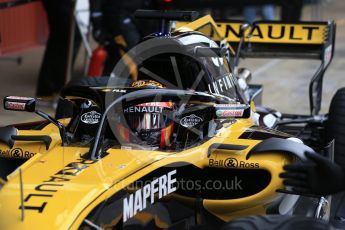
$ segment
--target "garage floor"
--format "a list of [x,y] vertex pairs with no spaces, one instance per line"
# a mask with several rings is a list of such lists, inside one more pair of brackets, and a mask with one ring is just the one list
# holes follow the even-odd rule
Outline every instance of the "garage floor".
[[[308,85],[311,78],[319,64],[317,61],[291,60],[254,59],[241,61],[241,65],[249,68],[253,73],[253,83],[259,83],[264,84],[264,92],[263,103],[268,106],[275,108],[283,112],[304,113],[309,113],[308,89]],[[345,87],[345,13],[345,2],[342,0],[327,0],[322,6],[317,19],[321,16],[323,20],[332,19],[336,20],[337,24],[337,40],[333,62],[326,73],[324,81],[322,112],[327,112],[331,98],[338,88]],[[1,80],[0,89],[0,98],[9,95],[34,96],[38,73],[41,63],[44,47],[39,47],[19,55],[23,56],[23,64],[19,66],[12,62],[0,59],[0,76]],[[23,112],[9,112],[0,107],[0,126],[17,122],[26,122],[37,118],[36,115]],[[304,20],[310,20],[319,10],[308,6],[304,8],[303,16]],[[77,72],[82,72],[82,58],[79,58],[79,62],[76,66]],[[52,108],[46,106],[41,109],[52,113]]]

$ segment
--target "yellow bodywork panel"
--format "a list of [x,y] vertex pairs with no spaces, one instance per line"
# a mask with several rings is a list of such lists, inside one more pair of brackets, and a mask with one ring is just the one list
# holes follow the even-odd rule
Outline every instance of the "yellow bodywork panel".
[[[239,139],[240,135],[253,124],[252,119],[243,119],[238,121],[227,128],[223,128],[218,135],[201,145],[181,152],[169,152],[116,149],[109,149],[106,156],[97,162],[81,158],[88,152],[88,148],[72,147],[63,147],[57,144],[47,152],[43,152],[32,157],[21,167],[24,190],[24,222],[20,221],[21,215],[21,196],[18,170],[11,174],[8,181],[0,191],[0,221],[4,229],[44,229],[48,227],[52,229],[77,229],[86,217],[96,206],[137,180],[161,167],[177,162],[185,162],[199,168],[212,167],[227,167],[225,166],[211,164],[212,160],[225,160],[229,158],[234,158],[247,164],[257,165],[260,169],[267,170],[271,175],[271,180],[266,188],[251,196],[237,199],[219,200],[204,200],[203,205],[207,210],[225,221],[240,215],[258,214],[264,211],[266,205],[279,197],[275,190],[283,187],[282,182],[278,175],[282,170],[283,165],[290,162],[290,158],[282,154],[273,153],[254,156],[246,161],[246,156],[249,150],[261,141],[255,140]],[[208,149],[212,143],[235,143],[239,145],[248,145],[247,149],[240,151],[215,150],[209,158],[207,155]],[[194,203],[185,197],[178,196],[174,198],[188,205]],[[239,165],[237,170],[244,170]],[[179,174],[178,166],[175,173]]]
[[[195,21],[189,23],[183,22],[176,22],[176,29],[182,31],[189,31],[187,30],[197,31],[202,33],[207,36],[208,36],[213,40],[219,42],[223,42],[223,39],[225,42],[225,37],[219,29],[216,23],[210,15],[207,15]],[[233,47],[229,46],[230,51],[235,55],[235,51],[231,48]]]
[[[0,143],[0,157],[5,158],[28,159],[39,153],[44,153],[48,151],[58,144],[61,144],[61,140],[59,132],[57,127],[53,124],[49,124],[41,130],[18,130],[16,135],[25,136],[37,136],[35,135],[44,136],[49,136],[52,140],[50,144],[48,150],[43,142],[25,141],[16,141],[13,147],[11,148],[4,143]],[[68,123],[69,119],[67,119],[62,123]]]

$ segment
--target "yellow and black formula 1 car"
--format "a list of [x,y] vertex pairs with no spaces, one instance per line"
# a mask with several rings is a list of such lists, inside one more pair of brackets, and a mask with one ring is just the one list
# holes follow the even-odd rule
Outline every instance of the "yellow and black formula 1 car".
[[[86,80],[84,86],[71,84],[62,91],[61,97],[72,109],[66,118],[56,119],[36,109],[34,98],[11,96],[4,98],[4,108],[8,110],[34,112],[46,120],[42,122],[13,125],[0,128],[0,174],[2,185],[0,189],[0,229],[219,229],[226,223],[236,218],[251,215],[267,214],[278,215],[244,221],[254,227],[259,225],[265,228],[288,229],[289,225],[277,227],[277,217],[281,222],[291,223],[290,215],[310,216],[320,219],[328,219],[330,204],[327,197],[299,196],[283,185],[279,177],[284,165],[298,160],[306,161],[305,153],[318,154],[293,135],[260,125],[259,111],[264,117],[268,115],[256,109],[255,102],[262,89],[258,86],[244,88],[246,72],[237,70],[238,56],[254,53],[255,43],[267,54],[266,44],[260,43],[268,33],[269,44],[276,48],[275,54],[292,52],[278,43],[276,47],[273,39],[285,39],[293,49],[297,31],[300,37],[298,44],[312,40],[309,56],[316,57],[328,31],[328,39],[332,34],[329,30],[333,24],[311,23],[297,25],[277,24],[261,24],[251,29],[237,23],[216,25],[210,16],[190,22],[175,22],[175,29],[167,32],[162,27],[162,31],[144,38],[115,68],[112,77]],[[163,21],[192,19],[194,13],[180,12],[160,14],[156,12],[139,12],[139,17],[161,17]],[[228,40],[239,44],[237,50],[222,39],[222,29],[238,36]],[[332,54],[332,45],[323,50],[324,66],[329,64]],[[293,226],[326,227],[322,221],[308,221]],[[136,64],[136,75],[128,69],[128,62]],[[246,33],[259,41],[249,45]],[[288,34],[271,34],[280,29]]]

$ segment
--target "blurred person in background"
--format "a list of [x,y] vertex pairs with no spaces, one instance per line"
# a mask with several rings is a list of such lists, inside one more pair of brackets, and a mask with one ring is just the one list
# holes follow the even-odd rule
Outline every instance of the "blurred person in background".
[[273,20],[275,19],[274,10],[274,6],[272,5],[254,6],[245,6],[243,12],[245,19],[251,24],[256,20],[257,12],[258,11],[259,11],[263,20]]
[[90,19],[93,27],[92,31],[93,37],[98,43],[106,49],[107,53],[107,57],[103,71],[103,76],[109,76],[116,64],[126,52],[137,44],[141,38],[142,30],[141,32],[142,27],[139,27],[133,16],[134,12],[138,9],[146,8],[151,5],[151,0],[145,0],[90,0]]
[[[297,21],[301,20],[301,17],[303,5],[303,0],[281,0],[279,4],[279,2],[276,3],[280,5],[281,11],[281,20],[290,22]],[[245,6],[243,12],[245,18],[248,22],[252,24],[256,19],[257,13],[259,12],[263,20],[275,20],[274,7],[274,5],[269,4],[261,6],[257,6],[253,5]]]
[[284,21],[288,21],[290,22],[302,20],[301,19],[303,4],[303,0],[282,0],[281,3],[281,19]]
[[[36,96],[47,99],[54,95],[58,94],[61,88],[65,85],[68,68],[70,37],[75,1],[71,0],[42,0],[44,8],[47,14],[49,29],[49,35],[38,79],[36,92]],[[79,34],[75,32],[74,49],[73,56],[75,57],[81,40]]]

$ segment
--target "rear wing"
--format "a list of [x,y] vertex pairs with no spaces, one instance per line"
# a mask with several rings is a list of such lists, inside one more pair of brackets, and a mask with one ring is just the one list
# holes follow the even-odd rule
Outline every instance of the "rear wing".
[[[312,115],[318,114],[321,106],[322,86],[323,77],[325,72],[332,60],[334,52],[335,42],[336,25],[334,21],[316,22],[300,22],[290,23],[278,21],[260,21],[254,23],[245,33],[244,38],[244,42],[240,52],[241,58],[295,58],[320,60],[320,66],[312,78],[309,87],[310,110]],[[220,42],[224,39],[229,43],[233,52],[236,50],[240,41],[240,27],[246,22],[240,21],[215,22],[209,15],[190,23],[180,22],[176,22],[176,29],[190,29],[201,32],[209,36],[214,40]]]
[[[244,45],[241,51],[241,56],[244,58],[250,57],[261,58],[292,58],[315,59],[324,60],[328,65],[331,61],[333,56],[335,37],[336,26],[334,21],[316,22],[303,22],[289,23],[274,21],[260,21],[255,23],[245,32]],[[240,28],[245,22],[239,21],[215,22],[211,16],[207,15],[195,21],[189,23],[185,22],[176,22],[176,29],[189,29],[201,32],[210,37],[214,40],[219,42],[224,38],[231,46],[235,51],[240,40]]]
[[[322,60],[327,66],[331,61],[333,56],[336,27],[334,21],[318,22],[300,22],[292,23],[259,21],[253,24],[250,29],[245,33],[244,46],[241,51],[241,56],[245,58],[247,57],[264,58],[292,58],[315,59]],[[235,21],[233,22],[217,22],[218,30],[235,49],[240,40],[240,27],[244,22]]]

